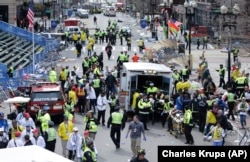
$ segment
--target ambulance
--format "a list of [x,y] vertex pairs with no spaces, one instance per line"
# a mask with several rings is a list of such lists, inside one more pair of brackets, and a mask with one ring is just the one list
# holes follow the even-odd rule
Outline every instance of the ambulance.
[[123,63],[123,67],[120,76],[119,98],[120,105],[125,107],[126,110],[131,110],[132,98],[135,91],[138,90],[141,92],[145,92],[147,87],[148,87],[149,83],[154,83],[154,86],[161,90],[165,95],[170,95],[173,88],[172,71],[170,68],[163,64],[152,63],[144,62],[130,62],[126,63]]

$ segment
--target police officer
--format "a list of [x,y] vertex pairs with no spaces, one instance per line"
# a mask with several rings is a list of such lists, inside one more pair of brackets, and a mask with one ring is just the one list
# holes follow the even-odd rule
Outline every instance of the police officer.
[[84,122],[86,123],[86,127],[85,130],[88,130],[91,138],[94,140],[95,140],[95,138],[98,128],[99,123],[97,119],[94,117],[93,112],[94,111],[89,111],[85,117],[84,118]]
[[122,50],[121,52],[117,59],[117,63],[121,65],[122,65],[125,60],[126,60],[126,56],[123,52]]
[[233,111],[234,109],[235,103],[235,99],[238,97],[231,91],[233,90],[229,90],[227,96],[227,103],[229,111],[229,112],[227,116],[228,120],[230,117],[231,115],[232,117],[233,122],[235,120]]
[[13,66],[10,66],[8,69],[7,73],[9,77],[9,78],[13,78],[14,70]]
[[189,73],[188,66],[187,64],[181,71],[181,75],[183,80],[187,79],[188,81],[189,77]]
[[98,96],[99,96],[101,89],[101,81],[98,75],[95,75],[93,82],[93,87],[95,91],[97,97]]
[[123,40],[124,32],[122,28],[119,33],[120,43],[120,45],[123,45]]
[[158,90],[158,88],[153,85],[155,84],[151,82],[149,85],[149,87],[147,89],[147,95],[151,95],[155,96]]
[[53,83],[57,81],[57,74],[54,67],[53,66],[49,73],[49,81]]
[[177,70],[178,69],[174,69],[174,72],[172,76],[174,82],[174,86],[175,92],[177,92],[176,88],[176,84],[181,80],[181,77]]
[[225,87],[225,79],[224,81],[225,73],[225,69],[221,63],[220,65],[220,69],[218,70],[220,78],[219,87]]
[[140,122],[141,120],[144,125],[144,129],[146,130],[150,130],[147,127],[147,119],[150,112],[151,110],[152,112],[152,105],[150,101],[148,100],[147,95],[144,95],[142,99],[140,99],[139,103],[138,101],[139,114]]
[[235,80],[236,86],[236,91],[240,92],[239,93],[240,96],[242,93],[243,93],[245,85],[246,86],[248,86],[247,79],[245,76],[241,76],[243,77],[240,77]]
[[193,127],[193,123],[192,112],[190,109],[189,105],[187,105],[186,107],[185,105],[185,110],[183,120],[184,128],[184,132],[186,140],[185,144],[193,144],[194,142],[193,136],[192,136],[191,132]]
[[142,52],[144,48],[144,42],[141,37],[138,41],[139,52],[142,53]]
[[238,57],[239,49],[235,47],[234,47],[232,51],[233,53],[233,57],[234,63]]
[[83,155],[83,162],[97,162],[97,159],[96,154],[94,148],[94,141],[92,140],[88,140],[87,142],[87,146],[84,150]]
[[85,57],[85,58],[82,63],[83,75],[85,75],[88,70],[90,66],[90,62],[88,58],[89,57]]
[[48,128],[50,126],[48,124],[50,120],[51,122],[51,118],[49,112],[48,114],[48,110],[51,108],[47,105],[45,106],[43,106],[42,114],[43,114],[39,119],[41,123],[41,132],[43,135]]
[[70,114],[74,115],[74,101],[73,103],[69,97],[67,100],[67,101],[64,106],[64,110],[65,114],[63,115],[66,115],[66,113],[72,113]]
[[53,129],[54,123],[53,121],[49,121],[48,123],[49,127],[45,132],[44,134],[44,138],[46,143],[46,149],[48,149],[48,150],[53,152],[55,151],[56,139],[57,132],[56,131],[54,127]]
[[204,37],[203,38],[203,49],[205,49],[206,48],[207,50],[207,44],[208,40],[206,36]]
[[200,39],[198,37],[196,41],[197,41],[197,49],[199,49],[200,43]]
[[127,48],[128,46],[127,50],[130,51],[131,51],[131,37],[129,37],[131,36],[127,37],[126,41],[127,39]]
[[111,101],[109,104],[110,108],[110,115],[115,111],[115,107],[119,106],[119,101],[115,95],[116,94],[111,94],[110,102]]
[[108,121],[107,127],[109,128],[111,123],[112,127],[111,128],[110,136],[117,149],[121,148],[120,147],[120,142],[121,130],[123,130],[125,126],[125,122],[123,114],[120,111],[119,113],[120,108],[118,105],[115,109],[115,112],[112,113]]

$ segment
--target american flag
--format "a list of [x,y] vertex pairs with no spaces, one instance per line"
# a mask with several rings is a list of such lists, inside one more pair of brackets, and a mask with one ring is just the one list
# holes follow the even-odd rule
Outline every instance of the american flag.
[[29,26],[33,26],[34,24],[34,10],[33,12],[34,5],[33,0],[31,0],[29,5],[29,9],[27,14],[27,18],[29,22]]
[[178,27],[183,23],[174,19],[171,19],[172,22]]

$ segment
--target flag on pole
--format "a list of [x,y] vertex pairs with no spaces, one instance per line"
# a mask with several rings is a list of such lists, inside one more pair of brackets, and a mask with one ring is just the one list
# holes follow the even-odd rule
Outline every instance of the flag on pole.
[[173,33],[177,34],[179,30],[180,30],[178,26],[174,25],[176,24],[170,20],[168,22],[169,31],[172,33]]
[[33,27],[34,23],[34,5],[33,0],[31,0],[29,4],[29,10],[28,8],[27,18],[29,22],[29,27]]
[[178,28],[181,24],[182,26],[182,22],[176,20],[172,18],[171,20]]

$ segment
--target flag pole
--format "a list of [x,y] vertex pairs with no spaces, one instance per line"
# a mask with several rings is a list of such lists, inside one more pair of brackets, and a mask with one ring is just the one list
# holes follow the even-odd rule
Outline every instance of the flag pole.
[[33,67],[33,74],[35,74],[35,48],[34,45],[35,47],[34,43],[35,45],[34,37],[34,25],[32,25],[32,54],[33,64],[32,69]]

